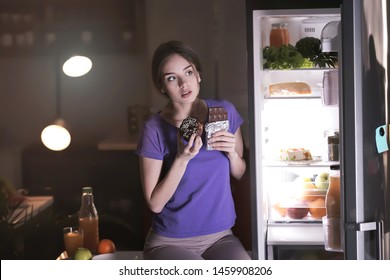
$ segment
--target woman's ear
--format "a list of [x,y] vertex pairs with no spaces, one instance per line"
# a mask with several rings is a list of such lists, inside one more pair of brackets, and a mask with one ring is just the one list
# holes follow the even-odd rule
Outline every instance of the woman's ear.
[[160,89],[161,93],[165,94],[167,92],[162,88]]

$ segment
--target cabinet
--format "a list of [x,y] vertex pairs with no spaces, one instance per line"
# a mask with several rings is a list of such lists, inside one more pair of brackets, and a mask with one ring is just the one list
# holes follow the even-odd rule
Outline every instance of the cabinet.
[[45,54],[53,52],[70,53],[76,51],[83,51],[91,53],[106,53],[115,52],[132,53],[142,51],[144,46],[144,2],[139,0],[114,0],[110,1],[100,0],[36,0],[28,1],[14,0],[0,4],[0,53],[5,55]]

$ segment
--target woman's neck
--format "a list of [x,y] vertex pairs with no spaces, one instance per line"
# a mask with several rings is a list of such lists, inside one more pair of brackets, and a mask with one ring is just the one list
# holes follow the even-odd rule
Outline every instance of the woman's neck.
[[204,100],[197,98],[193,103],[189,104],[175,104],[171,102],[163,109],[161,113],[161,117],[170,123],[177,127],[179,127],[182,121],[186,118],[190,116],[195,117],[205,122],[207,118],[207,106]]

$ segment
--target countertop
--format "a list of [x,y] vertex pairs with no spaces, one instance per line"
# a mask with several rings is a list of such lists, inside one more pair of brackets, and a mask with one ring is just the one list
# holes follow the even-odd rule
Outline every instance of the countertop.
[[10,220],[15,227],[17,227],[23,224],[23,220],[25,222],[38,214],[50,206],[53,202],[53,196],[27,196],[25,199],[10,217],[9,221]]

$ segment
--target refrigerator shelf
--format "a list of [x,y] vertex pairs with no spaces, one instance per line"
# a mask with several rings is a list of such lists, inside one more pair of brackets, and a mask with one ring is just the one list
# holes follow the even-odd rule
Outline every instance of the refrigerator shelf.
[[263,167],[274,167],[278,168],[283,167],[283,168],[288,167],[330,167],[330,166],[335,164],[339,164],[339,162],[333,161],[310,161],[299,163],[295,162],[295,164],[291,163],[288,163],[284,161],[278,160],[264,160],[263,163]]
[[313,222],[307,223],[303,222],[297,223],[272,223],[268,223],[267,240],[267,245],[324,245],[324,236],[322,223],[318,222]]
[[337,68],[331,67],[315,67],[311,68],[306,68],[288,69],[275,69],[263,68],[262,72],[263,71],[268,72],[281,72],[298,71],[326,71],[335,69],[339,69],[336,67]]
[[266,95],[265,94],[264,99],[270,100],[275,99],[319,99],[322,97],[319,95],[299,95],[281,96],[272,96]]

